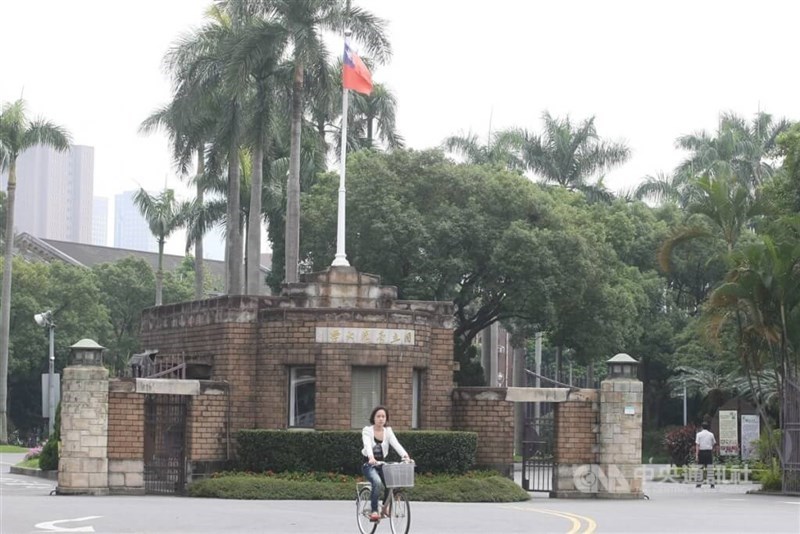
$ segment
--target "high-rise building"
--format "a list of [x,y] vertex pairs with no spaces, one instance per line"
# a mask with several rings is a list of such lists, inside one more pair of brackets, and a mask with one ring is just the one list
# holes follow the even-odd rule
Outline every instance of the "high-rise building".
[[[16,232],[26,232],[41,238],[86,243],[91,243],[92,231],[94,148],[89,146],[72,145],[67,151],[61,152],[43,145],[36,145],[23,152],[17,160],[17,179],[15,219]],[[2,175],[3,188],[7,188],[7,172]]]
[[134,250],[154,252],[158,250],[156,237],[152,234],[146,221],[134,203],[133,198],[137,191],[128,191],[115,195],[115,218],[114,247]]
[[109,207],[108,198],[104,197],[94,197],[93,201],[92,222],[92,245],[108,246],[108,209]]

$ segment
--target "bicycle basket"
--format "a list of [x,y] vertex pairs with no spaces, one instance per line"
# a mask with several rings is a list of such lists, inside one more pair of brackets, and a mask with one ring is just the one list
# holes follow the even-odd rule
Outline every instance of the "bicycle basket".
[[414,470],[415,464],[411,463],[397,463],[395,464],[385,464],[383,467],[383,471],[385,482],[387,487],[414,487]]

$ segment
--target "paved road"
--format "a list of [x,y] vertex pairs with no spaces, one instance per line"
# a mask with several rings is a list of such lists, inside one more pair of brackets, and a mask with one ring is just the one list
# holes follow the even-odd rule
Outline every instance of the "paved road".
[[[752,486],[719,486],[714,490],[683,485],[651,482],[646,486],[650,501],[558,500],[537,496],[525,503],[488,504],[413,503],[412,532],[421,534],[446,533],[485,534],[551,532],[555,533],[764,532],[800,533],[800,499],[745,494]],[[26,476],[8,474],[8,465],[0,465],[0,533],[19,534],[51,532],[142,533],[266,533],[271,534],[356,533],[353,503],[332,501],[240,501],[170,497],[91,497],[49,496],[53,482]],[[14,463],[8,455],[0,455],[0,464]],[[389,524],[380,524],[378,533],[390,533]]]

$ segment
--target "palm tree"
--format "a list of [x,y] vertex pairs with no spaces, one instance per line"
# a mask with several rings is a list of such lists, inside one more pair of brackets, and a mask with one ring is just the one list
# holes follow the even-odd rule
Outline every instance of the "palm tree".
[[489,135],[489,139],[485,145],[481,144],[478,134],[471,133],[449,136],[442,143],[443,150],[461,156],[467,163],[479,165],[490,165],[499,166],[511,170],[524,169],[524,164],[518,155],[524,138],[521,131],[514,129],[495,131]]
[[383,84],[375,83],[372,91],[369,95],[353,92],[350,110],[351,116],[348,120],[348,145],[351,138],[358,143],[357,148],[377,148],[376,138],[386,147],[391,150],[403,148],[405,139],[398,133],[396,126],[396,113],[397,103],[396,98],[392,91]]
[[364,9],[350,6],[349,0],[345,5],[339,0],[229,0],[221,2],[236,11],[262,15],[283,27],[288,32],[288,40],[293,52],[294,70],[292,92],[289,174],[288,178],[285,241],[285,282],[290,283],[296,282],[298,277],[299,253],[301,133],[304,108],[304,80],[305,70],[308,65],[319,62],[327,63],[328,52],[323,37],[325,31],[342,33],[347,26],[352,30],[354,39],[361,41],[367,54],[379,63],[384,62],[390,54],[390,46],[384,31],[385,22]]
[[147,222],[151,232],[157,239],[158,245],[158,265],[156,273],[156,295],[155,304],[159,307],[162,303],[163,279],[163,256],[165,241],[173,232],[184,225],[191,209],[191,205],[186,202],[178,202],[175,198],[173,189],[166,189],[156,196],[152,196],[141,188],[134,196],[134,202]]
[[677,172],[690,176],[705,174],[713,175],[721,172],[737,176],[752,189],[760,184],[775,172],[769,160],[777,153],[777,137],[789,127],[790,123],[784,119],[775,122],[770,114],[758,112],[750,124],[744,119],[732,113],[725,113],[721,115],[718,129],[715,136],[703,131],[679,137],[675,143],[678,148],[690,151],[690,155],[677,167]]
[[[239,211],[240,184],[239,167],[239,149],[244,127],[244,115],[243,108],[245,97],[229,84],[227,78],[230,59],[245,21],[231,16],[219,3],[208,10],[210,22],[198,30],[180,40],[167,55],[164,63],[173,73],[174,78],[178,80],[186,94],[193,95],[191,99],[205,102],[214,109],[214,128],[209,150],[217,155],[216,162],[227,164],[228,172],[228,220],[237,220]],[[238,225],[226,226],[226,289],[228,294],[240,294],[242,290],[242,267],[243,245],[241,230]]]
[[633,195],[636,199],[641,200],[649,199],[658,204],[669,203],[677,204],[680,208],[685,208],[691,199],[692,193],[689,176],[684,173],[676,172],[671,174],[663,173],[659,173],[645,176],[644,181],[635,188]]
[[[747,246],[733,256],[733,266],[727,275],[724,283],[713,292],[707,307],[709,332],[713,338],[719,338],[727,324],[732,324],[737,332],[737,348],[748,379],[749,390],[762,417],[766,420],[765,402],[772,380],[777,386],[778,397],[782,399],[783,385],[788,376],[797,375],[800,362],[800,254],[800,221],[794,218],[779,221],[768,235],[763,236],[761,242]],[[761,382],[766,371],[774,377],[766,383]],[[780,449],[778,456],[783,460]]]
[[551,182],[566,188],[576,190],[586,190],[591,184],[587,180],[592,176],[625,163],[630,158],[630,149],[622,143],[603,141],[598,137],[594,123],[594,116],[574,126],[568,116],[563,119],[554,118],[546,111],[543,118],[545,128],[542,136],[523,131],[522,158],[527,168],[537,174],[546,182]]
[[273,80],[286,44],[286,33],[283,27],[263,20],[253,20],[244,27],[235,44],[228,65],[228,83],[235,93],[248,95],[247,110],[250,120],[247,126],[251,149],[250,153],[252,169],[246,240],[246,290],[246,294],[258,294],[261,286],[260,277],[262,194],[264,179],[263,165],[265,157],[270,151],[273,134],[273,102],[275,98]]
[[38,144],[46,145],[60,151],[68,150],[71,138],[65,129],[44,119],[30,121],[27,117],[24,100],[20,99],[12,103],[5,104],[0,113],[0,169],[7,168],[8,172],[5,223],[4,258],[0,319],[0,443],[7,443],[7,387],[9,352],[10,315],[14,227],[14,207],[17,177],[16,170],[17,159],[24,150]]
[[[205,143],[210,137],[215,122],[209,101],[199,101],[195,99],[198,95],[188,94],[185,86],[178,83],[175,96],[169,104],[155,111],[142,122],[139,129],[141,133],[151,133],[160,128],[165,129],[172,146],[172,156],[181,174],[186,176],[193,154],[196,154],[196,173],[190,181],[196,188],[195,202],[200,206],[204,205]],[[193,235],[192,243],[195,250],[195,299],[202,299],[204,295],[204,256],[202,236]]]

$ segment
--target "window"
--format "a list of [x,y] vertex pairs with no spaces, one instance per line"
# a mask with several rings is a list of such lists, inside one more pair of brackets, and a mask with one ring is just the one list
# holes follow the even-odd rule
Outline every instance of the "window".
[[423,371],[420,369],[414,369],[412,377],[412,422],[411,426],[414,430],[420,428],[421,414],[421,399],[422,389]]
[[289,427],[302,428],[313,428],[315,421],[315,367],[290,367],[290,374],[289,403]]
[[351,425],[355,428],[361,428],[369,423],[369,417],[372,410],[377,405],[382,404],[383,394],[383,373],[382,368],[376,367],[353,367],[352,372],[352,382],[351,389],[352,393],[351,406]]

